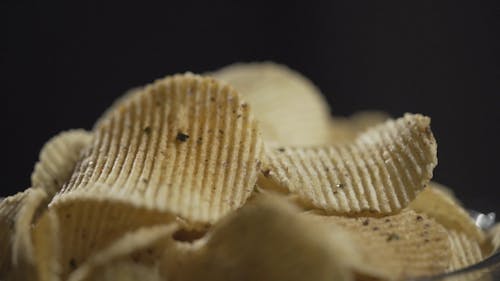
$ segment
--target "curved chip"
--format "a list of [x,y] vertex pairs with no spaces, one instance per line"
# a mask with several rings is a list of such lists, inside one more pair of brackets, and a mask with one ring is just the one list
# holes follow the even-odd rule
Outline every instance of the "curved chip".
[[479,243],[475,240],[470,238],[466,233],[459,231],[453,230],[449,230],[448,235],[451,247],[451,262],[448,271],[453,271],[467,267],[480,261],[484,258],[482,254],[481,248]]
[[353,280],[353,275],[349,266],[358,256],[347,236],[336,228],[322,226],[311,222],[301,217],[296,209],[283,202],[269,198],[262,198],[245,206],[218,223],[198,244],[194,246],[194,250],[183,252],[181,256],[174,251],[169,260],[181,259],[170,265],[170,272],[174,274],[168,280],[311,280]]
[[67,185],[54,199],[53,205],[57,205],[62,198],[73,193],[83,194],[93,193],[95,188],[112,196],[123,198],[134,198],[135,202],[145,207],[175,214],[194,224],[213,223],[230,211],[242,206],[254,189],[263,152],[263,144],[256,122],[250,112],[250,108],[235,90],[212,79],[190,74],[177,75],[160,80],[131,96],[130,100],[119,106],[96,128],[94,140],[86,154],[78,164],[75,171]]
[[[174,224],[163,225],[141,228],[126,234],[104,249],[89,257],[87,261],[76,269],[69,277],[67,281],[72,281],[95,280],[96,277],[106,275],[110,268],[114,268],[119,263],[123,263],[133,265],[132,275],[143,271],[151,275],[160,278],[160,274],[157,267],[159,266],[158,262],[165,249],[165,243],[171,236],[178,227]],[[128,271],[119,268],[115,269],[117,274],[124,274]],[[135,266],[143,266],[136,270]],[[118,278],[114,280],[123,280]]]
[[23,278],[32,274],[32,267],[35,263],[34,252],[31,237],[31,225],[37,216],[40,209],[45,205],[47,196],[43,189],[28,188],[24,191],[8,197],[4,199],[0,202],[0,253],[0,279],[8,277],[13,278]]
[[227,66],[209,74],[214,77],[225,81],[237,89],[251,105],[260,122],[264,139],[270,142],[275,142],[281,145],[298,145],[303,146],[325,144],[331,143],[330,120],[330,111],[328,104],[314,84],[299,73],[283,65],[270,62],[260,63],[239,63]]
[[314,208],[322,209],[330,213],[354,213],[375,212],[385,214],[397,211],[407,206],[427,184],[432,176],[433,168],[437,165],[436,144],[430,128],[430,119],[421,115],[406,114],[403,118],[388,121],[371,129],[360,135],[351,143],[328,147],[294,148],[283,147],[266,152],[268,166],[263,169],[259,184],[264,187],[285,190],[299,195],[306,204]]
[[400,214],[384,217],[362,217],[322,216],[309,213],[304,214],[307,218],[326,224],[334,224],[343,227],[349,234],[363,258],[361,266],[367,266],[371,268],[377,268],[382,276],[373,276],[391,280],[406,280],[406,278],[439,274],[445,272],[450,262],[450,246],[446,229],[424,214],[419,214],[411,210],[405,209]]
[[92,134],[84,130],[78,129],[63,132],[53,137],[43,147],[39,156],[39,160],[36,164],[31,176],[32,187],[39,187],[45,189],[51,198],[56,193],[70,177],[77,162],[80,158],[82,150],[91,142]]
[[430,183],[429,187],[419,194],[415,200],[409,205],[410,208],[418,212],[424,213],[433,218],[438,222],[449,230],[452,230],[464,233],[479,244],[483,243],[485,239],[485,234],[475,223],[465,209],[462,208],[450,195],[443,191],[438,187],[435,187],[436,183]]
[[387,113],[380,111],[360,111],[356,112],[348,117],[333,117],[331,123],[331,134],[332,136],[331,143],[343,143],[353,141],[360,134],[364,132],[368,129],[375,126],[380,124],[390,119],[390,117]]

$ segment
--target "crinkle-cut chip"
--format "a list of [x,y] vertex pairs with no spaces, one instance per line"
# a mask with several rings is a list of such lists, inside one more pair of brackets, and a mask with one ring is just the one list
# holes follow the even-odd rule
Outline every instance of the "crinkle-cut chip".
[[451,262],[449,266],[448,271],[452,271],[464,268],[480,261],[484,258],[483,257],[480,245],[476,240],[472,239],[465,233],[460,231],[454,230],[448,230],[448,237],[451,247]]
[[[168,280],[314,280],[353,280],[353,275],[349,265],[359,261],[359,256],[348,237],[337,228],[324,226],[311,222],[300,216],[298,211],[294,207],[282,202],[267,197],[247,205],[226,217],[213,227],[204,238],[199,240],[192,246],[181,242],[176,251],[167,251],[167,272],[171,272]],[[193,250],[186,249],[190,246],[195,249]]]
[[156,82],[130,98],[130,101],[117,109],[96,128],[93,143],[87,153],[77,165],[75,172],[66,186],[54,198],[54,205],[65,196],[75,192],[92,193],[94,188],[101,188],[103,184],[109,187],[108,193],[114,193],[129,197],[133,194],[137,202],[141,202],[146,207],[175,214],[192,223],[212,223],[229,212],[243,205],[254,189],[263,153],[263,144],[257,123],[250,112],[250,108],[235,90],[213,79],[190,74],[172,76]]
[[110,118],[110,117],[114,112],[116,110],[128,102],[133,99],[134,96],[140,93],[143,89],[143,87],[135,87],[128,90],[122,95],[117,98],[111,105],[110,107],[105,110],[105,111],[99,118],[95,123],[93,129],[98,128],[101,124],[101,123]]
[[50,197],[60,190],[65,182],[69,179],[77,162],[80,158],[82,150],[91,143],[92,135],[91,133],[81,129],[67,131],[60,133],[52,138],[43,146],[31,177],[32,186],[45,189]]
[[429,187],[422,191],[409,206],[412,209],[418,212],[424,213],[433,218],[439,223],[449,230],[453,230],[463,232],[480,244],[484,242],[485,236],[484,232],[474,224],[475,223],[465,209],[464,209],[454,200],[449,195],[438,188],[436,188],[434,183],[430,183]]
[[333,117],[331,123],[332,138],[330,143],[336,143],[349,142],[354,140],[360,134],[364,132],[368,129],[372,127],[380,124],[390,119],[390,115],[384,112],[380,111],[360,111],[355,113],[348,117]]
[[31,273],[31,268],[34,264],[34,260],[33,245],[31,239],[31,224],[38,215],[39,209],[45,205],[47,196],[44,190],[32,188],[29,188],[24,191],[3,199],[0,204],[0,279],[8,275],[12,278],[16,277],[25,276]]
[[214,72],[209,75],[227,82],[238,90],[250,104],[261,124],[262,132],[265,140],[277,142],[281,145],[293,145],[302,146],[326,144],[331,143],[330,118],[330,110],[328,104],[318,89],[313,83],[299,73],[283,65],[269,62],[261,63],[239,63],[227,66]]
[[97,272],[91,276],[88,280],[97,281],[117,281],[115,280],[124,281],[162,281],[166,280],[160,276],[158,268],[134,263],[135,262],[120,261],[122,262],[113,263],[102,268]]
[[404,208],[399,214],[383,217],[358,217],[324,216],[308,212],[304,215],[312,220],[326,224],[337,224],[346,230],[363,258],[362,265],[377,268],[382,275],[382,280],[406,280],[406,278],[439,274],[445,272],[450,262],[450,246],[446,229],[433,220],[429,218],[424,214],[420,214]]
[[[176,224],[163,225],[141,228],[126,234],[119,238],[107,247],[88,258],[86,262],[79,267],[69,276],[68,281],[96,280],[91,276],[99,276],[104,273],[108,267],[113,267],[115,263],[120,262],[131,264],[146,266],[154,268],[159,266],[159,262],[168,241],[177,228]],[[158,269],[156,275],[160,276]]]
[[62,274],[61,254],[63,245],[61,242],[61,228],[60,221],[56,213],[50,210],[43,213],[32,229],[32,236],[36,261],[36,273],[39,281],[60,281]]
[[500,223],[498,223],[489,230],[488,231],[488,235],[487,240],[490,245],[490,247],[489,245],[490,250],[487,254],[488,256],[492,254],[497,252],[500,248]]
[[267,158],[258,185],[276,190],[285,190],[299,195],[306,205],[332,213],[366,213],[375,212],[381,214],[392,213],[406,207],[428,183],[432,176],[433,169],[437,163],[437,149],[435,140],[430,129],[430,119],[421,115],[406,114],[403,118],[388,121],[372,128],[358,136],[354,142],[334,146],[301,148],[295,147],[283,147],[276,149],[266,149]]
[[111,197],[109,193],[100,192],[97,188],[94,193],[88,194],[76,192],[60,198],[57,204],[49,204],[49,211],[56,213],[58,218],[58,222],[61,226],[59,243],[62,250],[60,254],[61,264],[61,274],[63,281],[73,271],[88,260],[88,258],[98,251],[109,246],[117,239],[126,233],[139,228],[169,223],[175,221],[175,217],[170,213],[142,207],[142,200],[134,200],[133,195],[129,198]]

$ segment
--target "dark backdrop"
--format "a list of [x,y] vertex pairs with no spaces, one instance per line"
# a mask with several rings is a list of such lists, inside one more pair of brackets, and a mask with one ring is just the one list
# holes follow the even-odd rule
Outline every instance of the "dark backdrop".
[[334,114],[346,115],[360,109],[382,109],[397,117],[405,112],[420,112],[431,116],[433,129],[439,145],[439,165],[435,171],[435,179],[452,187],[467,205],[479,210],[500,212],[500,163],[499,58],[500,9],[495,2],[467,1],[346,1],[303,2],[299,4],[266,2],[206,1],[199,3],[180,1],[165,1],[162,5],[120,3],[115,5],[82,1],[50,1],[2,3],[4,32],[1,37],[2,79],[2,97],[7,97],[2,125],[3,136],[7,140],[0,194],[4,196],[28,187],[30,173],[43,143],[59,131],[71,128],[89,128],[102,111],[118,96],[126,90],[172,73],[188,71],[201,72],[239,61],[272,60],[287,64],[311,78],[328,97]]

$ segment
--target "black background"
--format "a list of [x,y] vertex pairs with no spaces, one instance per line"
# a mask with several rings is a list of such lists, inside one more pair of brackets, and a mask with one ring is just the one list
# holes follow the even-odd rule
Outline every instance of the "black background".
[[356,110],[381,109],[397,117],[405,112],[420,112],[431,116],[433,130],[438,141],[439,164],[435,171],[435,179],[453,188],[466,205],[479,210],[500,212],[500,135],[499,131],[500,9],[496,1],[350,1],[299,2],[297,3],[217,1],[192,2],[166,1],[161,4],[95,3],[84,1],[51,1],[2,3],[2,25],[7,29],[1,37],[2,96],[8,98],[3,110],[2,132],[7,141],[0,195],[8,195],[29,186],[29,176],[43,143],[59,131],[74,128],[90,128],[94,121],[113,100],[126,90],[172,73],[188,71],[201,72],[239,61],[272,60],[286,64],[310,77],[328,97],[334,114],[347,115]]

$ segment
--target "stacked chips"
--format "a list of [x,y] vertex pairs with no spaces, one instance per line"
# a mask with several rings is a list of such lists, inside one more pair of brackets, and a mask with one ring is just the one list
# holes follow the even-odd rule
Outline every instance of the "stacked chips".
[[203,76],[188,73],[170,76],[129,92],[112,105],[97,121],[92,131],[74,130],[62,133],[51,139],[43,148],[32,176],[32,187],[0,202],[0,279],[53,281],[116,280],[401,280],[453,271],[478,262],[498,249],[498,227],[486,234],[476,227],[457,200],[431,180],[437,161],[437,145],[430,128],[430,118],[417,114],[407,114],[395,120],[380,112],[360,112],[348,118],[330,116],[330,109],[315,86],[297,72],[273,63],[234,64]]

